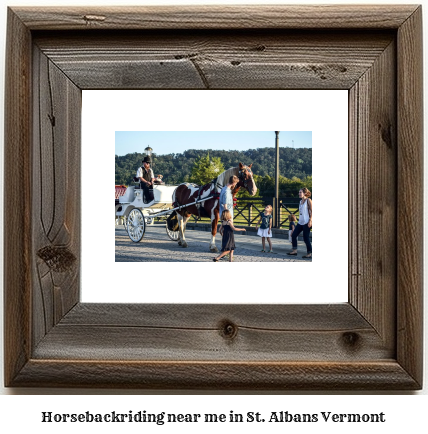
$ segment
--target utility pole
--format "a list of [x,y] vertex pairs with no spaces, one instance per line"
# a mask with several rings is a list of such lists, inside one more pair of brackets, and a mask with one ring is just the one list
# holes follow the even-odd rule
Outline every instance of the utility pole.
[[274,210],[274,216],[273,214],[274,219],[273,224],[275,228],[279,228],[280,223],[279,219],[280,221],[279,214],[280,216],[279,207],[279,131],[275,131],[275,145],[276,149],[275,160],[275,187]]

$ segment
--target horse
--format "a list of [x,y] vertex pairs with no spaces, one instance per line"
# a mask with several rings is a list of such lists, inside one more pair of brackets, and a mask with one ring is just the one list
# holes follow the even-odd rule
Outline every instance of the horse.
[[176,211],[178,220],[179,239],[178,244],[184,247],[189,247],[184,237],[186,225],[191,215],[203,217],[209,217],[211,220],[211,234],[210,251],[214,252],[218,252],[215,242],[215,238],[219,219],[219,196],[223,187],[228,184],[229,179],[233,174],[240,180],[232,192],[233,197],[235,197],[240,188],[245,188],[253,197],[257,191],[257,187],[254,181],[251,169],[252,164],[247,166],[239,162],[239,167],[232,167],[221,173],[218,177],[207,184],[200,186],[188,183],[183,183],[178,186],[174,192],[172,198],[173,206],[176,207],[192,203],[210,197],[207,200],[199,204],[193,204]]

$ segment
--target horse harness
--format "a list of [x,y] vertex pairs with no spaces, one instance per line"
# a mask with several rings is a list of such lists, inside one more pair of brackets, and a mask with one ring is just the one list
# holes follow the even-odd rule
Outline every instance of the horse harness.
[[[245,176],[247,172],[251,174],[252,174],[252,171],[247,167],[249,166],[244,166],[238,173],[238,178],[243,184],[246,189],[249,181],[246,176]],[[224,186],[217,182],[217,180],[218,178],[215,179],[211,182],[214,183],[218,189],[222,189]]]
[[[218,177],[211,181],[211,191],[210,189],[211,196],[205,198],[204,202],[211,199],[219,199],[220,193],[215,190],[220,189],[224,187],[218,183]],[[248,182],[249,180],[246,175],[248,173],[252,176],[252,172],[248,166],[244,166],[238,173],[238,178],[240,182],[242,182],[243,186],[247,189]],[[198,211],[198,218],[202,217],[201,216],[201,196],[203,188],[208,184],[202,185],[204,186],[199,186],[196,201],[195,199],[196,204],[195,205]],[[182,206],[176,198],[175,202],[173,203],[173,207],[177,208]],[[188,186],[198,187],[196,184],[187,183],[182,183]],[[186,214],[187,212],[187,207],[183,204],[182,208]]]
[[[217,184],[217,178],[216,178],[211,181],[211,185],[210,192],[211,196],[210,199],[218,199],[220,195],[219,193],[215,192],[215,188]],[[198,218],[200,218],[201,217],[200,212],[201,204],[203,204],[199,202],[201,199],[201,193],[204,186],[205,188],[205,185],[199,187],[198,194],[196,201],[199,201],[195,205],[198,211]],[[214,189],[214,193],[212,194],[213,189]]]
[[251,170],[246,166],[244,166],[238,173],[238,178],[243,184],[245,189],[246,188],[247,190],[248,181],[247,177],[245,175],[247,172],[251,174],[252,174]]
[[[200,210],[202,203],[201,201],[200,203],[202,191],[206,184],[205,185],[199,186],[198,192],[196,200],[198,203],[195,204],[196,209],[197,207],[198,213],[198,218],[202,217],[201,216]],[[207,198],[205,198],[205,201],[209,199],[218,199],[220,195],[219,193],[215,192],[212,195]],[[216,186],[217,178],[216,178],[211,181],[211,193],[213,189],[213,185],[214,187]],[[177,198],[176,200],[173,204],[173,207],[179,207],[182,205],[178,202]],[[197,187],[197,185],[195,184],[188,183],[184,183],[187,187],[192,186]],[[187,211],[187,207],[185,205],[182,209],[186,212]]]

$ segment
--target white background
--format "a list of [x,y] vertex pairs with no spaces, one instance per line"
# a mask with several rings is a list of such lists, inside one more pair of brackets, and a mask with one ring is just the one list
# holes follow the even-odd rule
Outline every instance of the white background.
[[[335,303],[348,301],[348,218],[347,214],[348,176],[348,92],[343,90],[329,91],[252,91],[244,90],[204,91],[163,91],[83,91],[82,152],[83,182],[82,213],[83,240],[82,257],[82,301],[88,302],[251,303]],[[313,190],[316,225],[313,234],[314,257],[312,262],[213,264],[209,253],[210,262],[152,263],[114,262],[114,231],[111,217],[112,188],[86,188],[94,184],[94,168],[102,168],[99,173],[106,176],[99,185],[113,185],[115,130],[182,131],[272,131],[272,149],[275,143],[275,131],[312,131],[313,167]],[[278,244],[290,246],[289,241],[272,238],[273,247]],[[175,276],[184,276],[189,283],[183,285]],[[144,238],[137,246],[144,250]],[[142,143],[140,153],[148,145]],[[328,229],[334,226],[334,236]],[[212,236],[206,232],[207,242]],[[220,278],[212,278],[214,272]],[[217,237],[218,247],[222,241]]]
[[[145,396],[145,391],[112,391],[72,389],[2,389],[2,371],[0,377],[0,393],[4,394],[0,399],[0,428],[5,432],[22,429],[50,432],[58,432],[59,427],[63,432],[96,432],[101,429],[105,432],[118,432],[118,426],[112,425],[95,428],[91,425],[77,426],[70,424],[47,426],[39,423],[41,411],[67,412],[92,410],[93,411],[122,411],[146,409],[153,411],[182,412],[197,411],[226,413],[230,410],[267,412],[271,411],[312,412],[328,411],[345,412],[387,412],[388,422],[382,425],[306,425],[302,426],[294,425],[261,426],[266,431],[311,433],[319,431],[343,433],[344,429],[350,432],[385,433],[398,432],[423,432],[427,425],[426,419],[428,374],[425,366],[425,386],[422,392],[416,392],[406,397],[403,393],[394,393],[389,396],[375,396],[381,393],[359,394],[355,392],[347,393],[343,396],[332,393],[321,396],[314,394],[294,394],[286,391],[254,396],[244,396],[231,392],[224,396],[222,392],[210,391],[200,396],[193,395],[191,391],[182,396]],[[120,4],[119,0],[77,0],[73,2],[39,0],[23,1],[9,0],[8,5],[94,5]],[[197,425],[191,429],[196,432],[225,430],[237,432],[260,432],[260,426],[246,424],[238,429],[234,426],[213,426]],[[0,9],[1,34],[0,59],[0,76],[4,79],[4,51],[6,20],[6,10],[4,6]],[[156,428],[137,425],[133,427],[121,427],[123,432],[155,432]],[[352,0],[352,3],[372,3],[379,4],[402,3],[413,4],[413,1],[364,1]],[[262,1],[237,0],[233,3],[282,3],[275,0]],[[162,426],[162,431],[177,432],[177,426]],[[303,4],[327,3],[325,0],[312,0],[299,2]],[[428,58],[427,51],[428,43],[425,35],[424,40],[424,59]],[[3,123],[0,123],[0,146],[3,147]],[[425,324],[425,354],[426,354],[428,330]],[[126,0],[127,4],[145,4],[141,1]],[[206,0],[202,2],[186,2],[193,4],[199,3],[206,4],[219,2]],[[161,4],[178,4],[184,2],[169,0]],[[88,394],[110,394],[113,396],[93,397]],[[424,12],[424,28],[428,29],[427,16]],[[428,88],[425,84],[424,99],[426,105]],[[0,100],[3,101],[4,89],[0,87]],[[0,242],[0,257],[3,256],[3,244]],[[3,105],[0,104],[1,119],[3,119]],[[349,3],[335,0],[329,3]],[[21,396],[44,394],[41,398],[34,396]],[[168,391],[167,395],[174,395],[175,391]],[[0,316],[3,311],[0,298]],[[162,391],[153,394],[166,395]],[[424,312],[428,311],[426,300]],[[153,0],[149,4],[160,4]],[[125,395],[118,399],[117,394]],[[0,354],[1,364],[4,357]],[[0,260],[0,272],[3,264]],[[1,151],[0,160],[4,156]],[[4,326],[0,320],[0,328]],[[0,329],[0,337],[4,330]],[[185,429],[191,430],[186,424]],[[427,68],[425,63],[425,78]],[[425,117],[428,111],[424,109]],[[427,200],[425,192],[425,205]],[[3,217],[0,213],[1,223]],[[71,396],[77,394],[83,396]]]

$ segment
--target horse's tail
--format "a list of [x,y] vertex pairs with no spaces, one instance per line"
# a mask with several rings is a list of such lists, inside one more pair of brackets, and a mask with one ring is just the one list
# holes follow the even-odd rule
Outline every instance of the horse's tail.
[[174,211],[168,216],[167,221],[167,225],[169,230],[172,231],[177,231],[179,230],[179,226],[178,222],[177,213],[178,212]]

